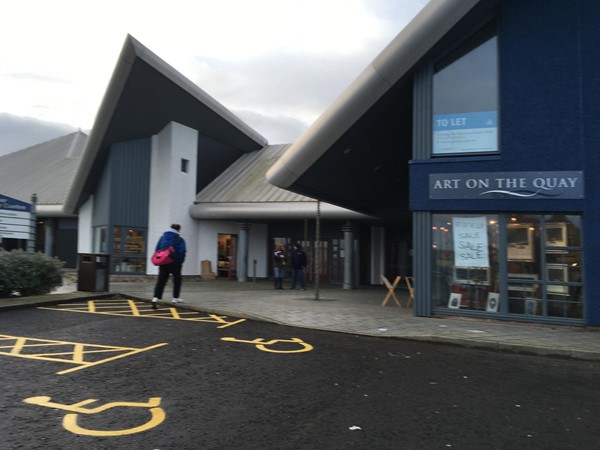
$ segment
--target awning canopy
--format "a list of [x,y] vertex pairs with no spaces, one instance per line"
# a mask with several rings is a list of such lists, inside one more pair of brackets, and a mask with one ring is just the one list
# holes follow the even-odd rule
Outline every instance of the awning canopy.
[[477,4],[479,0],[432,0],[362,73],[280,159],[267,173],[267,177],[274,185],[364,213],[390,219],[401,219],[408,216],[408,162],[412,156],[413,98],[413,68],[446,33]]

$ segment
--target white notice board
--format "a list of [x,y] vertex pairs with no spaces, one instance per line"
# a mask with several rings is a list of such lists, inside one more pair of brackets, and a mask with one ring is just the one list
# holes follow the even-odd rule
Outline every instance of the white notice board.
[[485,216],[480,217],[452,217],[453,231],[454,253],[456,267],[489,267],[488,237],[487,230],[487,220]]

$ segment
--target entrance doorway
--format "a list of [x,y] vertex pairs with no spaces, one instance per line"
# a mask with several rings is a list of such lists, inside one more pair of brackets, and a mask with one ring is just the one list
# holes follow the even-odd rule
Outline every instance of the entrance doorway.
[[224,234],[220,233],[218,236],[218,276],[228,278],[230,279],[236,277],[237,257],[237,235],[233,234]]

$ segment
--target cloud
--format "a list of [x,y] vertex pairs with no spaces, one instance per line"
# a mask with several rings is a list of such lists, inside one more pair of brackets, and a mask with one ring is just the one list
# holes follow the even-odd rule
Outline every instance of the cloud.
[[0,39],[12,45],[0,46],[0,110],[14,115],[34,117],[50,122],[66,123],[86,129],[91,127],[126,36],[130,34],[225,106],[248,117],[265,127],[256,129],[270,141],[289,141],[297,135],[298,128],[310,125],[428,1],[420,0],[174,0],[166,4],[161,0],[106,0],[101,3],[76,0],[21,0],[3,5],[4,16],[11,17],[0,29]]

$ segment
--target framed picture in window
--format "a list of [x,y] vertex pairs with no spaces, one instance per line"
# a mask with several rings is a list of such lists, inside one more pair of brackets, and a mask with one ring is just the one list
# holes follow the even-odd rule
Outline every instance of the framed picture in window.
[[498,309],[500,301],[500,294],[491,292],[488,295],[486,309],[487,312],[498,312]]
[[[546,264],[547,282],[568,282],[568,264]],[[552,294],[567,295],[569,294],[569,286],[548,284],[547,287],[547,292]]]
[[546,238],[545,243],[546,246],[555,247],[562,247],[567,246],[567,223],[547,223],[545,227],[545,234]]
[[533,227],[529,224],[507,224],[507,233],[508,261],[533,261]]
[[448,304],[448,308],[453,309],[459,309],[460,307],[461,302],[462,298],[462,294],[458,293],[451,293],[449,299]]
[[524,311],[526,315],[536,315],[537,313],[537,300],[533,299],[525,299],[525,311]]

